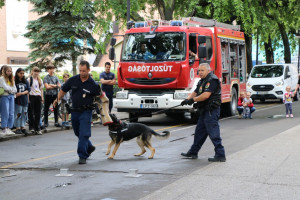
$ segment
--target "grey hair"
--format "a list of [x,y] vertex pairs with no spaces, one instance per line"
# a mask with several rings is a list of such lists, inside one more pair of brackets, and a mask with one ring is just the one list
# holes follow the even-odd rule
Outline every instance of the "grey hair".
[[198,66],[200,67],[201,66],[205,66],[207,70],[209,70],[210,72],[211,69],[209,64],[207,63],[202,63]]

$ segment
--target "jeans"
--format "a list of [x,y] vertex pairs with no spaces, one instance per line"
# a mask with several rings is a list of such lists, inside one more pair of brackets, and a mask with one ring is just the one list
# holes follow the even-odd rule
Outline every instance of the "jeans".
[[220,108],[216,108],[211,111],[203,111],[199,116],[199,117],[195,131],[194,140],[193,144],[190,149],[188,153],[195,155],[197,155],[202,146],[206,140],[207,136],[209,136],[214,146],[215,154],[216,157],[225,157],[225,152],[220,135],[219,119],[220,113]]
[[[240,116],[243,112],[244,108],[243,106],[242,106],[238,106],[237,109]],[[250,109],[250,116],[251,118],[251,114],[257,109],[254,107],[253,107],[251,108]]]
[[292,103],[286,103],[285,105],[286,111],[286,115],[290,114],[289,113],[289,111],[291,115],[292,113]]
[[90,110],[86,110],[88,111],[80,112],[72,112],[71,114],[71,118],[73,130],[75,134],[78,138],[79,139],[78,142],[77,152],[79,157],[85,159],[89,157],[88,150],[93,146],[90,140],[89,139],[91,136],[91,123],[92,111]]
[[26,120],[26,116],[28,108],[28,106],[24,106],[16,104],[15,105],[15,120],[14,124],[16,128],[25,127]]
[[14,105],[15,107],[14,99],[14,95],[10,94],[11,95],[3,96],[1,98],[1,104],[0,102],[1,108],[1,128],[3,129],[9,127],[7,128],[12,128],[14,123]]

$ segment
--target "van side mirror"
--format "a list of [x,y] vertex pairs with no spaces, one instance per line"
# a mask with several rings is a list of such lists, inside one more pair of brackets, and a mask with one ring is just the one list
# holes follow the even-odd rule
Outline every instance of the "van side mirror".
[[112,46],[109,50],[109,58],[110,60],[114,60],[115,58],[115,50]]
[[201,58],[206,58],[206,47],[198,46],[198,56],[199,60]]

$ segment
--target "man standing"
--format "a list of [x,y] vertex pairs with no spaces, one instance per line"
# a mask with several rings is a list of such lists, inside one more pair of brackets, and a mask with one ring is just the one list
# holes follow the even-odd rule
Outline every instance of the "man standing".
[[189,95],[188,98],[182,101],[181,105],[191,105],[196,101],[199,113],[199,117],[195,131],[194,140],[193,144],[190,149],[187,153],[181,153],[182,156],[194,159],[198,159],[198,153],[205,141],[208,135],[215,147],[215,156],[211,158],[208,158],[208,161],[213,162],[225,162],[226,160],[224,147],[222,145],[222,140],[220,136],[219,119],[220,114],[221,96],[221,87],[220,82],[217,76],[210,72],[210,66],[206,63],[200,64],[198,69],[201,80],[198,82],[197,87],[194,92]]
[[113,105],[113,85],[117,84],[116,83],[116,81],[114,73],[110,72],[111,66],[112,65],[108,62],[106,62],[105,65],[105,71],[100,74],[100,81],[102,85],[102,89],[105,93],[106,95],[109,99],[109,112],[111,112]]
[[[44,126],[45,128],[48,127],[48,113],[50,105],[52,104],[57,97],[58,93],[58,89],[62,86],[61,85],[57,76],[54,75],[54,72],[55,68],[53,65],[49,65],[45,68],[48,70],[48,75],[45,76],[43,82],[46,89],[45,94],[44,114]],[[58,122],[58,107],[55,107],[54,110],[55,125],[56,127],[60,127],[60,125]]]
[[91,121],[93,106],[93,100],[94,96],[100,95],[100,88],[98,84],[91,78],[89,74],[90,70],[90,64],[86,61],[81,61],[79,65],[79,74],[72,77],[65,83],[63,85],[58,95],[58,100],[53,101],[56,107],[58,101],[70,90],[72,90],[72,94],[71,98],[72,100],[71,117],[72,125],[75,135],[79,138],[77,151],[79,158],[79,164],[86,164],[86,160],[91,154],[95,149],[90,140],[89,139],[91,136]]

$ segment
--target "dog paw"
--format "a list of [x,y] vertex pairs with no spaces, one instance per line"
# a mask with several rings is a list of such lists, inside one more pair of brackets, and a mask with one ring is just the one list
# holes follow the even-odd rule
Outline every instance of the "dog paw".
[[152,159],[154,158],[150,156],[149,158],[148,156],[148,159]]
[[110,153],[111,152],[106,152],[105,155],[109,155]]
[[113,156],[109,156],[108,159],[113,159]]

